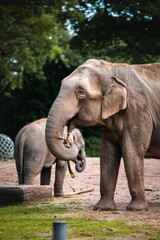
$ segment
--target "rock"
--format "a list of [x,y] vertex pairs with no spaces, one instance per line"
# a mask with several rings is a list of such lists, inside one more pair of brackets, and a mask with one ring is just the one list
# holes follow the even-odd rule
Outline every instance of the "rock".
[[13,185],[1,185],[0,188],[0,205],[5,205],[22,202],[27,201],[39,201],[43,199],[50,198],[52,197],[52,190],[51,186],[41,185],[17,185],[19,186]]

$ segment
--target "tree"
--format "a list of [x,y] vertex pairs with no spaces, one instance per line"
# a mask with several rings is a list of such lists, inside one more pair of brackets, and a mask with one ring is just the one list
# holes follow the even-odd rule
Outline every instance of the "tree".
[[[82,22],[81,22],[76,30],[76,34],[72,40],[72,47],[76,49],[79,48],[81,54],[88,58],[92,57],[99,58],[103,58],[109,61],[121,62],[140,63],[151,62],[160,60],[160,30],[159,32],[160,24],[160,4],[159,0],[150,1],[150,0],[131,1],[107,0],[102,1],[96,0],[94,7],[94,14],[90,15]],[[93,1],[87,0],[88,4],[92,7]]]
[[67,30],[71,22],[74,26],[74,21],[75,17],[80,18],[84,18],[78,10],[77,6],[73,6],[74,0],[69,1],[37,0],[0,0],[0,67],[0,100],[1,104],[0,113],[0,132],[4,132],[14,138],[20,127],[29,122],[41,117],[46,117],[50,106],[58,92],[61,80],[81,62],[81,56],[75,57],[77,51],[71,51],[69,44],[72,32]]
[[40,118],[47,117],[50,108],[54,100],[58,94],[60,87],[61,81],[64,77],[70,73],[70,68],[67,68],[63,61],[59,59],[55,61],[53,60],[47,62],[44,66],[44,73],[45,79],[39,79],[33,74],[24,73],[23,88],[17,88],[10,91],[10,95],[0,95],[1,108],[0,109],[0,133],[4,133],[7,134],[14,139],[19,129],[26,124],[32,122],[32,121]]
[[[47,59],[55,59],[57,55],[61,55],[62,59],[67,62],[64,53],[65,49],[69,49],[67,45],[70,39],[69,32],[68,34],[66,23],[69,13],[66,12],[70,7],[69,1],[64,1],[64,5],[60,2],[48,0],[48,1],[13,0],[13,1],[5,0],[0,2],[0,21],[1,25],[0,30],[0,64],[1,68],[0,73],[0,86],[1,92],[11,88],[22,87],[24,73],[33,74],[40,78],[44,78],[43,67]],[[73,11],[70,10],[71,20],[70,18],[71,23],[74,16]]]

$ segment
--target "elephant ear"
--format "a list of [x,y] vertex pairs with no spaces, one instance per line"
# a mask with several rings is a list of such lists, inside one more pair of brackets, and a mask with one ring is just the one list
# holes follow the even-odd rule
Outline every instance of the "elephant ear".
[[127,91],[125,83],[116,77],[112,77],[112,82],[109,87],[107,91],[104,95],[102,102],[102,119],[106,119],[116,113],[120,111],[121,110],[125,109],[127,106]]

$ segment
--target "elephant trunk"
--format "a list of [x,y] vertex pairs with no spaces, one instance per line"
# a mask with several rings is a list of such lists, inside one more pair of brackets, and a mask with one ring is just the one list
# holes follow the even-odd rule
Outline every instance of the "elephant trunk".
[[83,172],[85,170],[86,166],[86,157],[85,150],[83,147],[79,152],[77,157],[76,162],[75,168],[77,172]]
[[[78,149],[74,142],[71,142],[69,147],[65,145],[64,140],[64,139],[60,137],[63,136],[65,127],[66,126],[68,121],[72,116],[68,113],[68,109],[72,109],[70,105],[70,104],[65,101],[65,105],[63,99],[62,100],[60,96],[53,104],[51,108],[47,119],[45,135],[46,135],[46,143],[51,153],[58,159],[69,161],[70,160],[75,161],[78,154]],[[66,111],[66,107],[67,109],[67,114]]]

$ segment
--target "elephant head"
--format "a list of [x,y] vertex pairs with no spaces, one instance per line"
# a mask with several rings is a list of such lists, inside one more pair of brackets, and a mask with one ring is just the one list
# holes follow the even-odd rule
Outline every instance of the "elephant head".
[[55,133],[57,131],[62,134],[65,126],[68,126],[68,134],[77,126],[84,126],[105,125],[105,120],[112,115],[126,108],[127,104],[126,100],[127,94],[125,83],[113,75],[111,64],[108,63],[102,60],[96,60],[92,59],[87,61],[74,70],[70,75],[63,79],[61,86],[60,92],[56,99],[51,108],[47,119],[46,130],[46,142],[51,153],[60,159],[67,160],[71,160],[75,161],[79,151],[77,146],[74,142],[70,144],[70,147],[66,147],[63,139],[59,139]]

